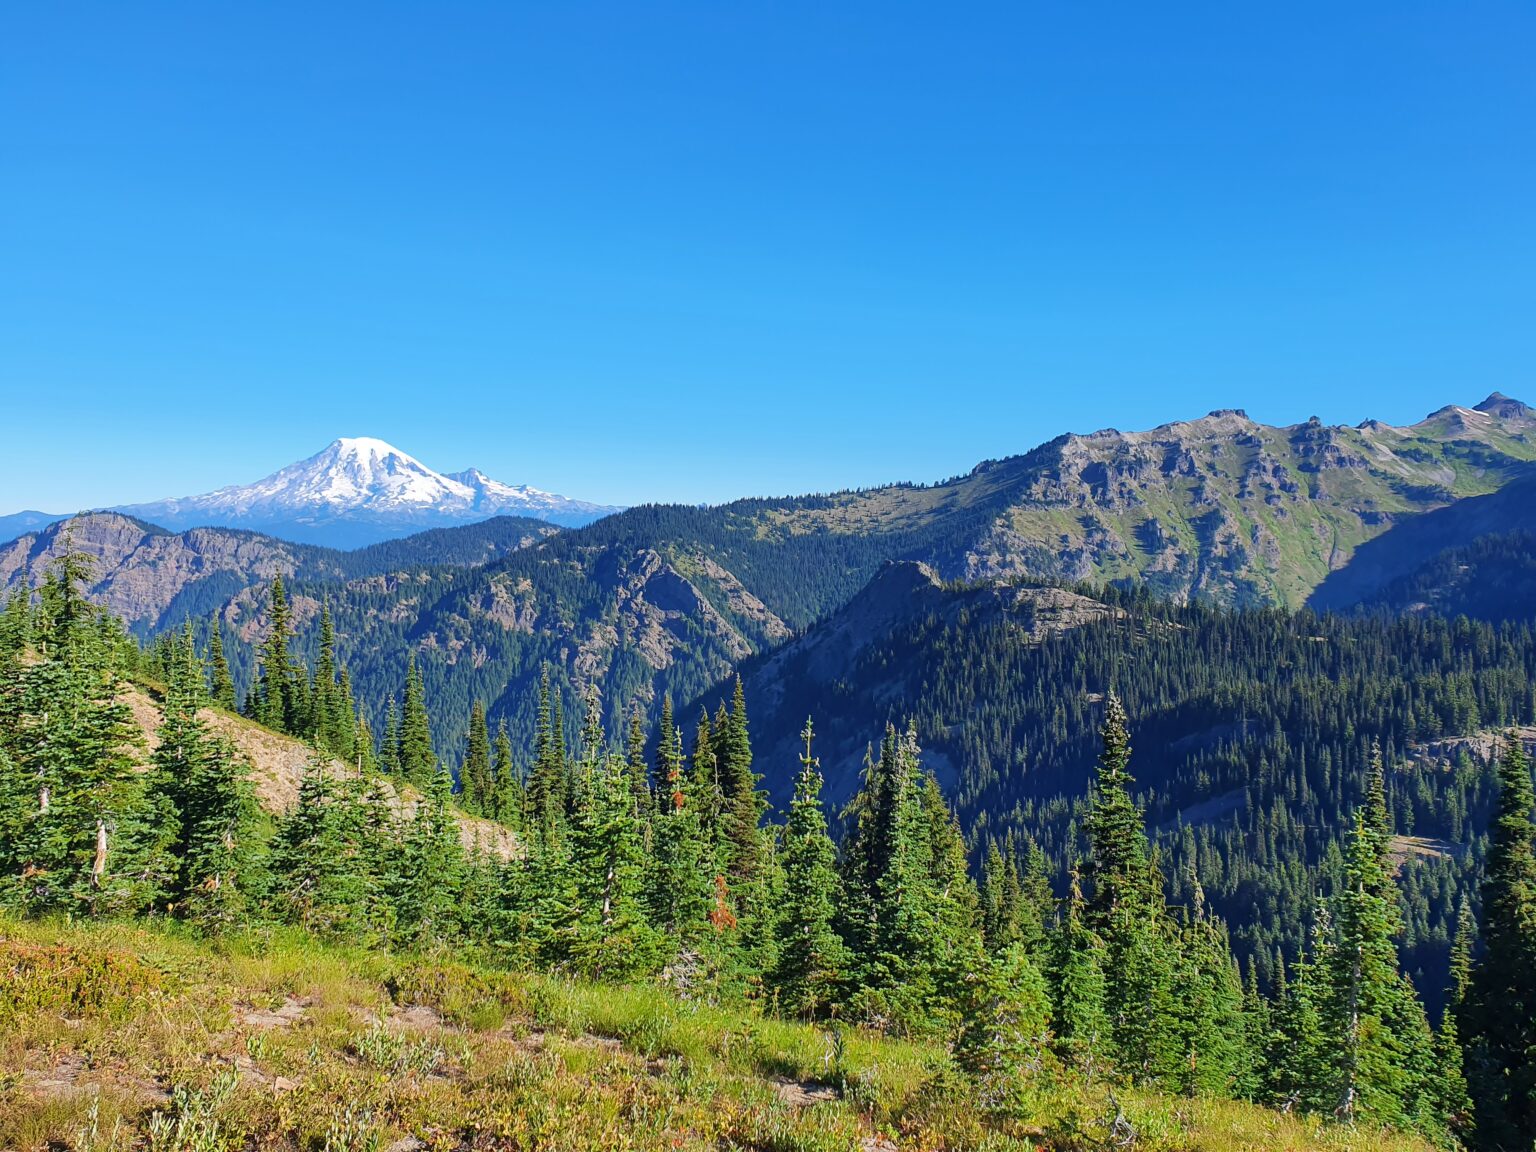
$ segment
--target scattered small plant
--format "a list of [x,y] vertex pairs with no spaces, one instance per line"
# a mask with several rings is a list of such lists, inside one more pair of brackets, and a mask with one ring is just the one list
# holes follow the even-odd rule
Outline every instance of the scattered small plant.
[[148,1126],[148,1152],[220,1152],[225,1143],[223,1125],[218,1113],[234,1094],[239,1081],[238,1073],[231,1070],[217,1075],[205,1088],[195,1089],[180,1084],[174,1089],[169,1113],[157,1111],[151,1116]]

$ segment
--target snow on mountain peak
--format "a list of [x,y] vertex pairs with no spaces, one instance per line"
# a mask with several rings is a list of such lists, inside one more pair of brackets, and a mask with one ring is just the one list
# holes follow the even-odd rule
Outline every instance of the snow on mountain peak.
[[498,515],[521,515],[567,524],[584,523],[616,509],[493,480],[475,468],[458,474],[442,474],[383,440],[370,437],[342,437],[314,455],[250,484],[229,486],[206,494],[120,508],[166,528],[201,524],[252,527],[280,533],[283,525],[301,529],[304,538],[312,538],[327,525],[354,524],[355,533],[323,532],[331,536],[382,538],[430,527],[467,523]]

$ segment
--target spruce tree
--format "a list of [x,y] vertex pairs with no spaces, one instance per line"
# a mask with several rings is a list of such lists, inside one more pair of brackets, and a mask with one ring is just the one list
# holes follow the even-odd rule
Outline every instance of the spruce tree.
[[1109,693],[1101,733],[1102,748],[1087,821],[1089,844],[1088,873],[1094,887],[1087,908],[1088,922],[1104,943],[1105,1008],[1110,1024],[1113,1059],[1121,1072],[1140,1082],[1154,1082],[1176,1076],[1179,1057],[1174,980],[1179,955],[1162,897],[1161,878],[1152,862],[1141,814],[1130,795],[1130,745],[1126,715],[1116,694]]
[[493,747],[493,817],[500,821],[509,823],[516,827],[521,826],[520,816],[523,808],[522,790],[514,762],[512,746],[505,719],[499,723]]
[[832,926],[837,897],[836,849],[829,836],[821,801],[822,780],[818,761],[811,756],[813,729],[809,719],[801,735],[806,744],[783,840],[782,857],[785,876],[785,893],[776,929],[780,945],[769,981],[782,1012],[810,1020],[829,1014],[848,964],[842,943]]
[[268,631],[259,653],[259,664],[254,692],[253,717],[267,727],[284,732],[297,732],[302,702],[298,689],[299,672],[290,650],[293,637],[291,614],[281,574],[274,576],[269,588]]
[[743,684],[739,675],[735,681],[730,711],[720,710],[711,742],[718,764],[718,772],[724,807],[723,815],[728,869],[734,882],[744,888],[757,879],[762,863],[762,848],[759,826],[766,805],[753,769]]
[[983,916],[983,934],[989,951],[997,956],[1021,940],[1022,887],[1015,860],[1010,857],[1005,859],[995,839],[989,838],[983,870],[982,900]]
[[670,697],[665,698],[657,754],[658,809],[654,818],[654,848],[649,893],[652,922],[687,946],[707,932],[715,871],[702,824],[696,783],[685,774],[681,731],[673,723]]
[[1478,1147],[1526,1150],[1536,1145],[1536,826],[1531,809],[1536,806],[1530,764],[1516,734],[1509,733],[1498,767],[1498,805],[1492,827],[1481,897],[1483,954],[1473,969],[1462,1025]]
[[6,601],[4,611],[0,613],[0,660],[9,660],[23,652],[32,642],[32,619],[29,607],[30,590],[24,583],[12,590]]
[[558,823],[563,819],[566,771],[563,739],[558,726],[562,706],[552,691],[548,665],[541,669],[535,737],[535,761],[525,793],[527,812],[527,826],[534,835],[547,838],[554,835]]
[[197,713],[205,698],[204,670],[197,659],[189,625],[170,670],[153,760],[152,795],[165,801],[166,828],[177,867],[168,895],[175,910],[212,931],[230,927],[246,912],[250,892],[258,886],[255,849],[257,818],[254,796],[232,746],[212,734]]
[[460,768],[459,781],[464,806],[470,811],[484,815],[493,815],[496,803],[493,786],[492,751],[484,704],[477,699],[472,707],[466,742],[466,752]]
[[974,1083],[978,1102],[986,1109],[1006,1113],[1028,1113],[1033,1102],[1031,1090],[1036,1079],[1044,1080],[1050,1035],[1050,1006],[1047,982],[1021,943],[1013,942],[996,955],[985,959],[968,979],[968,998],[962,1027],[955,1045],[956,1062]]
[[1118,697],[1112,692],[1107,696],[1105,717],[1100,732],[1102,746],[1087,825],[1090,844],[1087,875],[1092,887],[1087,912],[1096,931],[1104,932],[1119,909],[1127,909],[1132,917],[1147,914],[1156,881],[1149,864],[1149,851],[1142,818],[1129,792],[1133,781],[1129,771],[1130,745],[1126,714]]
[[1109,1025],[1105,1005],[1105,980],[1100,961],[1103,954],[1102,943],[1088,924],[1078,871],[1074,868],[1069,877],[1069,888],[1060,925],[1052,940],[1049,973],[1055,1012],[1055,1044],[1061,1058],[1084,1071],[1091,1078],[1105,1065],[1109,1046]]
[[461,919],[461,892],[467,878],[468,862],[451,803],[453,783],[449,770],[437,762],[428,778],[425,793],[403,830],[395,873],[391,879],[390,896],[393,909],[396,941],[420,949],[450,943],[459,938]]
[[399,727],[399,746],[400,774],[408,781],[424,789],[432,784],[437,762],[433,747],[423,681],[413,653],[409,660]]
[[648,818],[653,810],[653,801],[649,770],[645,755],[645,728],[640,706],[637,700],[631,711],[626,739],[626,758],[634,801],[634,809],[637,816],[643,819]]
[[1347,845],[1343,883],[1333,905],[1335,939],[1327,957],[1321,1019],[1324,1036],[1334,1055],[1333,1113],[1346,1123],[1364,1119],[1436,1133],[1443,1131],[1443,1119],[1433,1112],[1437,1092],[1432,1036],[1411,985],[1398,973],[1395,941],[1400,919],[1379,815],[1368,804],[1359,810]]
[[224,651],[221,621],[216,613],[209,625],[208,661],[210,669],[210,698],[213,705],[232,712],[237,710],[236,689]]
[[35,662],[10,662],[0,673],[0,747],[10,760],[8,791],[27,797],[18,840],[7,847],[15,867],[5,902],[27,913],[133,914],[162,903],[171,881],[173,820],[147,793],[147,780],[137,769],[135,750],[143,743],[107,658],[81,626],[85,611],[57,609],[74,633],[55,631],[49,657]]
[[[601,758],[584,778],[572,831],[577,918],[570,959],[576,968],[588,975],[605,979],[623,979],[655,971],[663,957],[663,941],[646,916],[646,861],[643,843],[643,826],[635,814],[628,765],[623,757],[597,753]],[[591,733],[585,743],[591,748]]]
[[395,777],[401,773],[399,716],[394,698],[392,695],[388,701],[378,758],[380,770]]

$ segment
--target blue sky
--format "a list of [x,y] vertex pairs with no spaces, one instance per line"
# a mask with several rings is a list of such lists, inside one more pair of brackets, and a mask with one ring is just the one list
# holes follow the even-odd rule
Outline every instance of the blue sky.
[[253,479],[342,435],[379,435],[443,470],[475,465],[500,478],[605,501],[705,500],[947,476],[1069,430],[1144,426],[1234,405],[1268,421],[1411,421],[1444,402],[1474,403],[1493,388],[1536,399],[1536,7],[1523,3],[905,4],[863,3],[20,4],[0,15],[0,400],[11,429],[0,457],[0,512],[153,499]]

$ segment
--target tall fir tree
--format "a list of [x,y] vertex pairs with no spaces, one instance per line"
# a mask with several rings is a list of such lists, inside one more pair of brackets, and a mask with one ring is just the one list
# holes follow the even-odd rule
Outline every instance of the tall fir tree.
[[464,805],[469,811],[483,815],[493,815],[497,804],[493,784],[492,751],[484,704],[477,699],[472,706],[469,726],[466,739],[466,751],[460,767],[459,782]]
[[1149,850],[1142,817],[1129,791],[1133,782],[1129,769],[1131,749],[1126,713],[1116,693],[1107,695],[1105,717],[1100,731],[1101,751],[1087,824],[1090,847],[1087,875],[1091,888],[1087,912],[1096,930],[1104,932],[1120,909],[1128,909],[1133,916],[1146,913],[1156,879],[1150,865]]
[[644,720],[640,705],[637,700],[631,709],[625,745],[626,749],[626,761],[629,773],[635,813],[640,819],[648,819],[653,811],[653,797],[648,764],[645,753],[646,738]]
[[197,657],[189,625],[181,640],[168,677],[153,761],[152,796],[165,802],[167,830],[175,828],[170,848],[178,866],[167,894],[173,909],[207,929],[220,930],[235,925],[248,910],[251,895],[261,887],[257,853],[258,816],[253,792],[233,748],[210,731],[197,712],[207,699],[203,666]]
[[433,747],[423,679],[413,653],[409,660],[399,724],[399,750],[400,774],[408,781],[425,790],[432,784],[437,762]]
[[1098,771],[1094,784],[1087,821],[1089,846],[1088,873],[1093,888],[1087,910],[1089,922],[1104,944],[1105,1010],[1109,1021],[1113,1059],[1122,1073],[1140,1082],[1155,1082],[1177,1076],[1179,1059],[1174,987],[1177,948],[1162,896],[1161,878],[1151,858],[1142,816],[1131,796],[1130,745],[1127,718],[1118,696],[1107,694]]
[[563,740],[559,725],[561,703],[552,690],[549,668],[545,664],[540,677],[535,738],[535,759],[526,790],[527,826],[534,835],[547,838],[554,835],[558,824],[563,820],[566,770]]
[[296,732],[300,718],[302,702],[298,688],[300,674],[291,652],[293,633],[291,612],[281,574],[274,576],[269,588],[267,635],[261,647],[252,707],[253,718],[270,728],[283,732]]
[[1536,1145],[1536,822],[1531,811],[1536,804],[1529,761],[1516,733],[1508,734],[1498,766],[1498,806],[1492,826],[1481,896],[1483,953],[1473,969],[1461,1023],[1470,1091],[1474,1108],[1476,1144],[1482,1148],[1525,1151]]
[[236,711],[238,706],[235,686],[224,648],[221,621],[216,613],[209,624],[208,658],[210,699],[213,705],[228,711]]
[[1444,1119],[1434,1113],[1434,1102],[1440,1094],[1431,1032],[1413,989],[1398,971],[1395,941],[1400,922],[1386,841],[1381,832],[1381,817],[1369,798],[1358,812],[1346,851],[1344,879],[1331,908],[1336,935],[1323,968],[1324,986],[1320,1016],[1323,1034],[1332,1053],[1333,1113],[1347,1123],[1364,1119],[1436,1133],[1444,1131]]
[[512,745],[505,718],[499,723],[493,747],[492,773],[493,777],[493,818],[516,827],[521,827],[521,815],[523,807],[522,789],[514,761]]
[[759,827],[766,803],[758,787],[758,776],[754,773],[743,684],[739,675],[735,681],[729,712],[722,707],[712,736],[724,806],[723,816],[728,870],[734,882],[744,889],[758,878],[762,864],[762,845]]
[[673,721],[672,703],[670,696],[664,698],[658,741],[656,771],[659,803],[653,820],[654,840],[652,875],[649,884],[652,921],[686,947],[707,932],[715,871],[700,816],[700,807],[695,782],[685,773],[682,734]]
[[805,749],[784,834],[782,856],[785,878],[785,893],[776,928],[780,946],[768,980],[782,1011],[807,1019],[819,1019],[831,1012],[847,970],[847,953],[832,924],[837,902],[836,850],[829,836],[821,799],[822,779],[818,762],[811,754],[813,731],[809,719],[802,733]]

